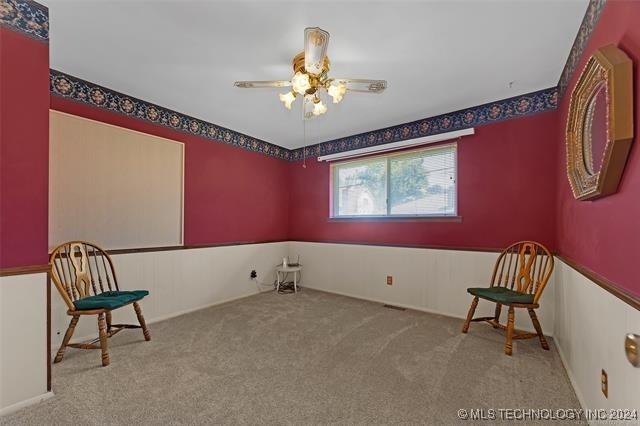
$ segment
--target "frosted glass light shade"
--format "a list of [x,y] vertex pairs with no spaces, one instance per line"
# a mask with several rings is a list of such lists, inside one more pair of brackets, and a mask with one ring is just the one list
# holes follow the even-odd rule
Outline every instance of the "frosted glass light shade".
[[308,74],[297,72],[293,77],[291,81],[293,90],[299,94],[304,95],[306,91],[311,87]]
[[285,107],[290,110],[292,106],[292,103],[296,100],[296,96],[294,92],[287,92],[289,93],[279,95],[279,99],[283,102]]
[[339,103],[342,99],[344,95],[346,92],[346,87],[344,84],[340,83],[332,83],[327,90],[328,94],[333,98],[333,103]]
[[325,104],[321,101],[314,103],[313,115],[318,116],[323,114],[327,112],[327,108]]

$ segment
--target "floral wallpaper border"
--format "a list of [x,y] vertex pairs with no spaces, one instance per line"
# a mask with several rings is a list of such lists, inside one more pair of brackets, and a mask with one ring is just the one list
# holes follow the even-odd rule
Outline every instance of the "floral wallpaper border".
[[291,160],[295,161],[307,157],[312,157],[336,153],[424,136],[457,130],[537,113],[545,110],[557,108],[559,99],[561,98],[579,63],[587,43],[605,5],[607,0],[589,0],[589,4],[563,70],[557,87],[551,88],[496,102],[417,121],[320,143],[304,148],[299,148],[292,151]]
[[[560,78],[558,86],[474,107],[377,130],[324,142],[302,148],[290,150],[250,136],[149,103],[55,70],[50,71],[50,89],[53,94],[182,131],[284,160],[295,161],[305,158],[341,152],[472,127],[530,115],[556,108],[581,58],[583,52],[607,0],[590,0],[588,7]],[[0,0],[0,24],[11,27],[33,37],[48,41],[48,9],[31,0]]]
[[571,49],[567,60],[558,83],[559,93],[561,99],[580,61],[585,48],[592,33],[599,19],[601,13],[606,3],[606,0],[590,0],[584,17]]
[[31,0],[0,0],[0,25],[27,35],[28,36],[46,42],[49,40],[49,15],[48,8]]
[[326,142],[306,147],[306,155],[301,148],[289,150],[259,139],[165,108],[141,100],[86,81],[52,69],[50,73],[50,89],[52,94],[164,126],[284,160],[296,161],[303,158],[340,152],[456,130],[529,115],[557,108],[558,98],[557,88],[552,88],[446,114]]
[[554,87],[539,91],[433,117],[329,141],[293,150],[290,157],[292,161],[318,156],[337,153],[395,142],[468,128],[534,114],[557,108],[558,100],[558,89]]
[[281,159],[289,161],[290,152],[289,150],[256,138],[165,108],[138,99],[52,69],[50,73],[50,90],[52,94],[139,119],[147,121],[208,139],[220,142]]

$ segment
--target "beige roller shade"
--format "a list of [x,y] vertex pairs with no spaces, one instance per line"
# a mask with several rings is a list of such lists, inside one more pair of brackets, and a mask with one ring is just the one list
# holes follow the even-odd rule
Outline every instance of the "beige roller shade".
[[50,111],[49,202],[49,249],[65,241],[77,239],[88,240],[108,249],[169,246],[183,244],[183,210],[184,144],[115,126],[55,111]]

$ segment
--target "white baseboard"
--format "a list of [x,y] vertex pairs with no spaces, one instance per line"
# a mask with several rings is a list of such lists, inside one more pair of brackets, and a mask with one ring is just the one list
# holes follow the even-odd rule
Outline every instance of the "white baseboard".
[[558,340],[555,340],[555,345],[558,351],[561,361],[576,395],[580,404],[581,408],[586,410],[587,406],[586,406],[584,397],[581,392],[574,375],[570,368],[561,346]]
[[[629,363],[624,354],[623,343],[625,333],[637,330],[640,325],[640,312],[631,305],[606,291],[590,278],[558,258],[556,280],[558,287],[556,305],[558,322],[556,324],[556,344],[561,359],[575,393],[583,409],[590,410],[633,409],[640,406],[640,395],[638,391],[640,372]],[[601,389],[600,374],[603,370],[607,372],[609,384],[609,392],[607,396],[602,394]],[[590,321],[595,313],[605,321]],[[595,418],[589,423],[600,424]]]
[[[496,253],[360,245],[290,242],[289,257],[300,256],[305,259],[303,278],[310,288],[325,289],[345,296],[400,306],[415,310],[462,319],[466,317],[472,299],[467,293],[467,287],[488,285]],[[538,317],[546,332],[553,332],[555,311],[554,304],[555,291],[552,281],[537,312]],[[525,309],[518,309],[516,313],[516,328],[530,332],[536,331]],[[481,302],[478,308],[478,316],[486,316],[494,313],[490,302]],[[393,276],[393,287],[386,286],[386,278]]]
[[428,309],[411,305],[387,301],[379,299],[369,298],[356,295],[348,293],[342,292],[313,287],[306,285],[302,288],[308,288],[316,291],[348,297],[352,298],[376,303],[387,304],[403,308],[424,312],[443,316],[452,318],[461,319],[466,319],[466,317],[463,317],[441,312],[439,311]]
[[0,417],[10,414],[17,411],[21,409],[44,401],[54,396],[53,392],[50,391],[43,394],[11,405],[4,408],[0,409]]
[[[308,288],[314,290],[327,293],[339,295],[352,298],[376,303],[387,304],[408,309],[439,315],[451,318],[466,320],[466,317],[452,314],[417,306],[387,301],[379,299],[368,298],[352,294],[308,286],[304,286],[304,288]],[[531,332],[535,332],[534,328],[522,327],[517,328],[521,330]],[[545,332],[545,337],[553,337],[553,334]]]

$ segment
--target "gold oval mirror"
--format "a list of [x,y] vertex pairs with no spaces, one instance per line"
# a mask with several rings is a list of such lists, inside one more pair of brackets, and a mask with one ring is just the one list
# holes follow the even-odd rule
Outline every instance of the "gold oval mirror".
[[567,174],[575,198],[582,200],[598,198],[615,192],[620,181],[633,136],[632,63],[628,56],[614,45],[610,45],[597,50],[587,63],[571,95],[566,135],[567,153]]
[[589,101],[586,111],[583,133],[583,157],[584,165],[588,174],[595,175],[600,171],[608,138],[607,133],[607,93],[606,84],[601,84],[595,87],[595,92]]

